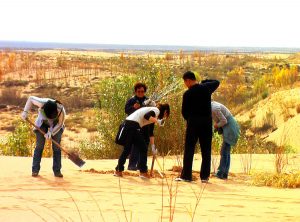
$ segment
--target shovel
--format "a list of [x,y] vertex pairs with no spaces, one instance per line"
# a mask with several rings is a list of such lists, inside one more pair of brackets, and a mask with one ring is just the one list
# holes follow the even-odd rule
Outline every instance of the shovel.
[[[61,147],[59,143],[56,142],[56,141],[51,138],[50,139],[52,142],[53,143],[65,153],[66,153],[69,159],[75,164],[80,167],[82,167],[85,163],[85,161],[84,161],[79,157],[77,153],[73,152],[70,152]],[[43,131],[27,118],[26,121],[32,125],[34,127],[41,133],[44,135],[47,134]]]
[[[155,160],[156,160],[159,166],[160,170],[162,170],[162,169],[156,157],[156,154],[153,154],[151,168],[150,172],[150,176],[153,177],[153,172],[154,164]],[[163,178],[164,178],[163,174],[158,170],[158,172],[162,179]]]

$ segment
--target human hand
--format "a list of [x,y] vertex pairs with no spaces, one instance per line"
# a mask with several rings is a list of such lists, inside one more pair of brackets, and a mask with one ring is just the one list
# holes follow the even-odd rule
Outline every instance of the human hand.
[[140,108],[140,104],[139,103],[136,103],[132,106],[136,109],[139,109]]
[[43,136],[48,140],[50,140],[52,135],[52,132],[51,134],[50,130]]
[[164,126],[165,122],[165,119],[158,119],[157,122],[160,127]]
[[23,111],[21,115],[21,117],[24,121],[25,120],[28,118],[28,112],[27,111]]

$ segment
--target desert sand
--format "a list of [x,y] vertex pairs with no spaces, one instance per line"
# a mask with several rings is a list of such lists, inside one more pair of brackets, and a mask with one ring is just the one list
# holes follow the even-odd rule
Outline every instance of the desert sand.
[[[43,158],[39,177],[35,178],[31,177],[31,166],[32,158],[22,157],[11,157],[1,156],[0,166],[2,170],[0,178],[0,221],[48,221],[126,221],[124,210],[122,206],[122,200],[128,221],[161,221],[169,221],[170,209],[170,198],[166,182],[158,177],[150,179],[140,179],[135,172],[120,178],[115,177],[110,173],[116,164],[117,160],[87,160],[85,165],[81,170],[68,159],[63,159],[63,170],[64,178],[54,178],[52,171],[52,158]],[[173,203],[176,196],[176,203],[173,221],[191,221],[197,200],[195,196],[203,192],[196,211],[194,221],[299,221],[300,215],[300,189],[282,189],[252,186],[249,177],[243,173],[240,155],[232,155],[232,164],[230,178],[226,181],[212,177],[209,184],[203,184],[198,180],[191,183],[181,182],[173,182]],[[270,155],[253,155],[252,169],[256,171],[273,171],[274,156]],[[291,159],[292,169],[300,168],[300,155],[294,155]],[[176,157],[168,157],[164,162],[165,169],[170,169],[176,162]],[[194,170],[199,170],[201,160],[197,154],[194,161]],[[88,172],[92,169],[99,171],[108,171],[108,175]],[[169,184],[173,181],[170,174],[167,180]],[[148,158],[148,166],[151,162],[151,158]],[[154,168],[159,169],[157,163]],[[122,199],[120,194],[120,187],[122,192]],[[159,159],[161,165],[163,160]],[[162,180],[164,185],[162,190]]]

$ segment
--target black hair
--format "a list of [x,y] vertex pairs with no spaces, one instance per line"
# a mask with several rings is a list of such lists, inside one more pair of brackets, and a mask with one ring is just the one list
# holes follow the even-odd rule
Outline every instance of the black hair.
[[182,78],[185,80],[189,79],[192,80],[196,80],[195,74],[191,71],[188,71],[184,73]]
[[164,115],[165,112],[165,110],[168,116],[170,115],[170,108],[169,104],[165,103],[163,104],[158,104],[157,107],[160,111],[160,113],[158,117],[158,119],[162,119]]
[[134,86],[134,90],[136,93],[137,89],[138,89],[143,87],[145,92],[147,91],[147,88],[146,84],[139,82],[137,82]]
[[57,105],[56,101],[49,100],[42,106],[44,107],[42,107],[47,118],[52,119],[54,119],[58,116]]

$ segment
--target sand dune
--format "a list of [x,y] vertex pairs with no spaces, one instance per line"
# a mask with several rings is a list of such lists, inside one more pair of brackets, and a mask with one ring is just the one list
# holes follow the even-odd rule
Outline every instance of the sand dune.
[[[120,193],[120,186],[122,191],[122,197],[128,221],[160,221],[161,217],[165,221],[169,221],[170,209],[168,187],[165,179],[162,190],[162,180],[158,178],[144,180],[136,176],[126,176],[120,179],[108,174],[101,174],[89,173],[82,171],[93,169],[107,171],[112,170],[116,164],[116,160],[100,160],[88,161],[81,172],[70,160],[63,159],[63,167],[64,179],[55,178],[52,173],[52,160],[48,158],[42,159],[42,167],[38,178],[31,177],[31,158],[17,157],[1,157],[0,165],[2,170],[0,178],[0,221],[122,221],[126,221]],[[176,193],[177,186],[176,205],[173,221],[191,221],[192,212],[194,211],[196,202],[195,194],[203,193],[196,211],[194,221],[297,221],[300,217],[300,212],[295,209],[299,206],[300,189],[279,189],[264,187],[255,187],[250,185],[247,176],[242,176],[240,157],[233,155],[232,173],[229,180],[223,181],[212,177],[209,184],[204,185],[198,180],[192,183],[178,182],[173,182],[173,192]],[[253,169],[258,170],[273,170],[273,159],[272,155],[253,155]],[[175,162],[175,158],[169,158],[165,160],[165,169],[170,169]],[[200,161],[199,156],[195,157],[194,170],[199,170]],[[295,165],[299,170],[300,155],[294,158]],[[173,180],[169,176],[167,180],[170,185]]]

